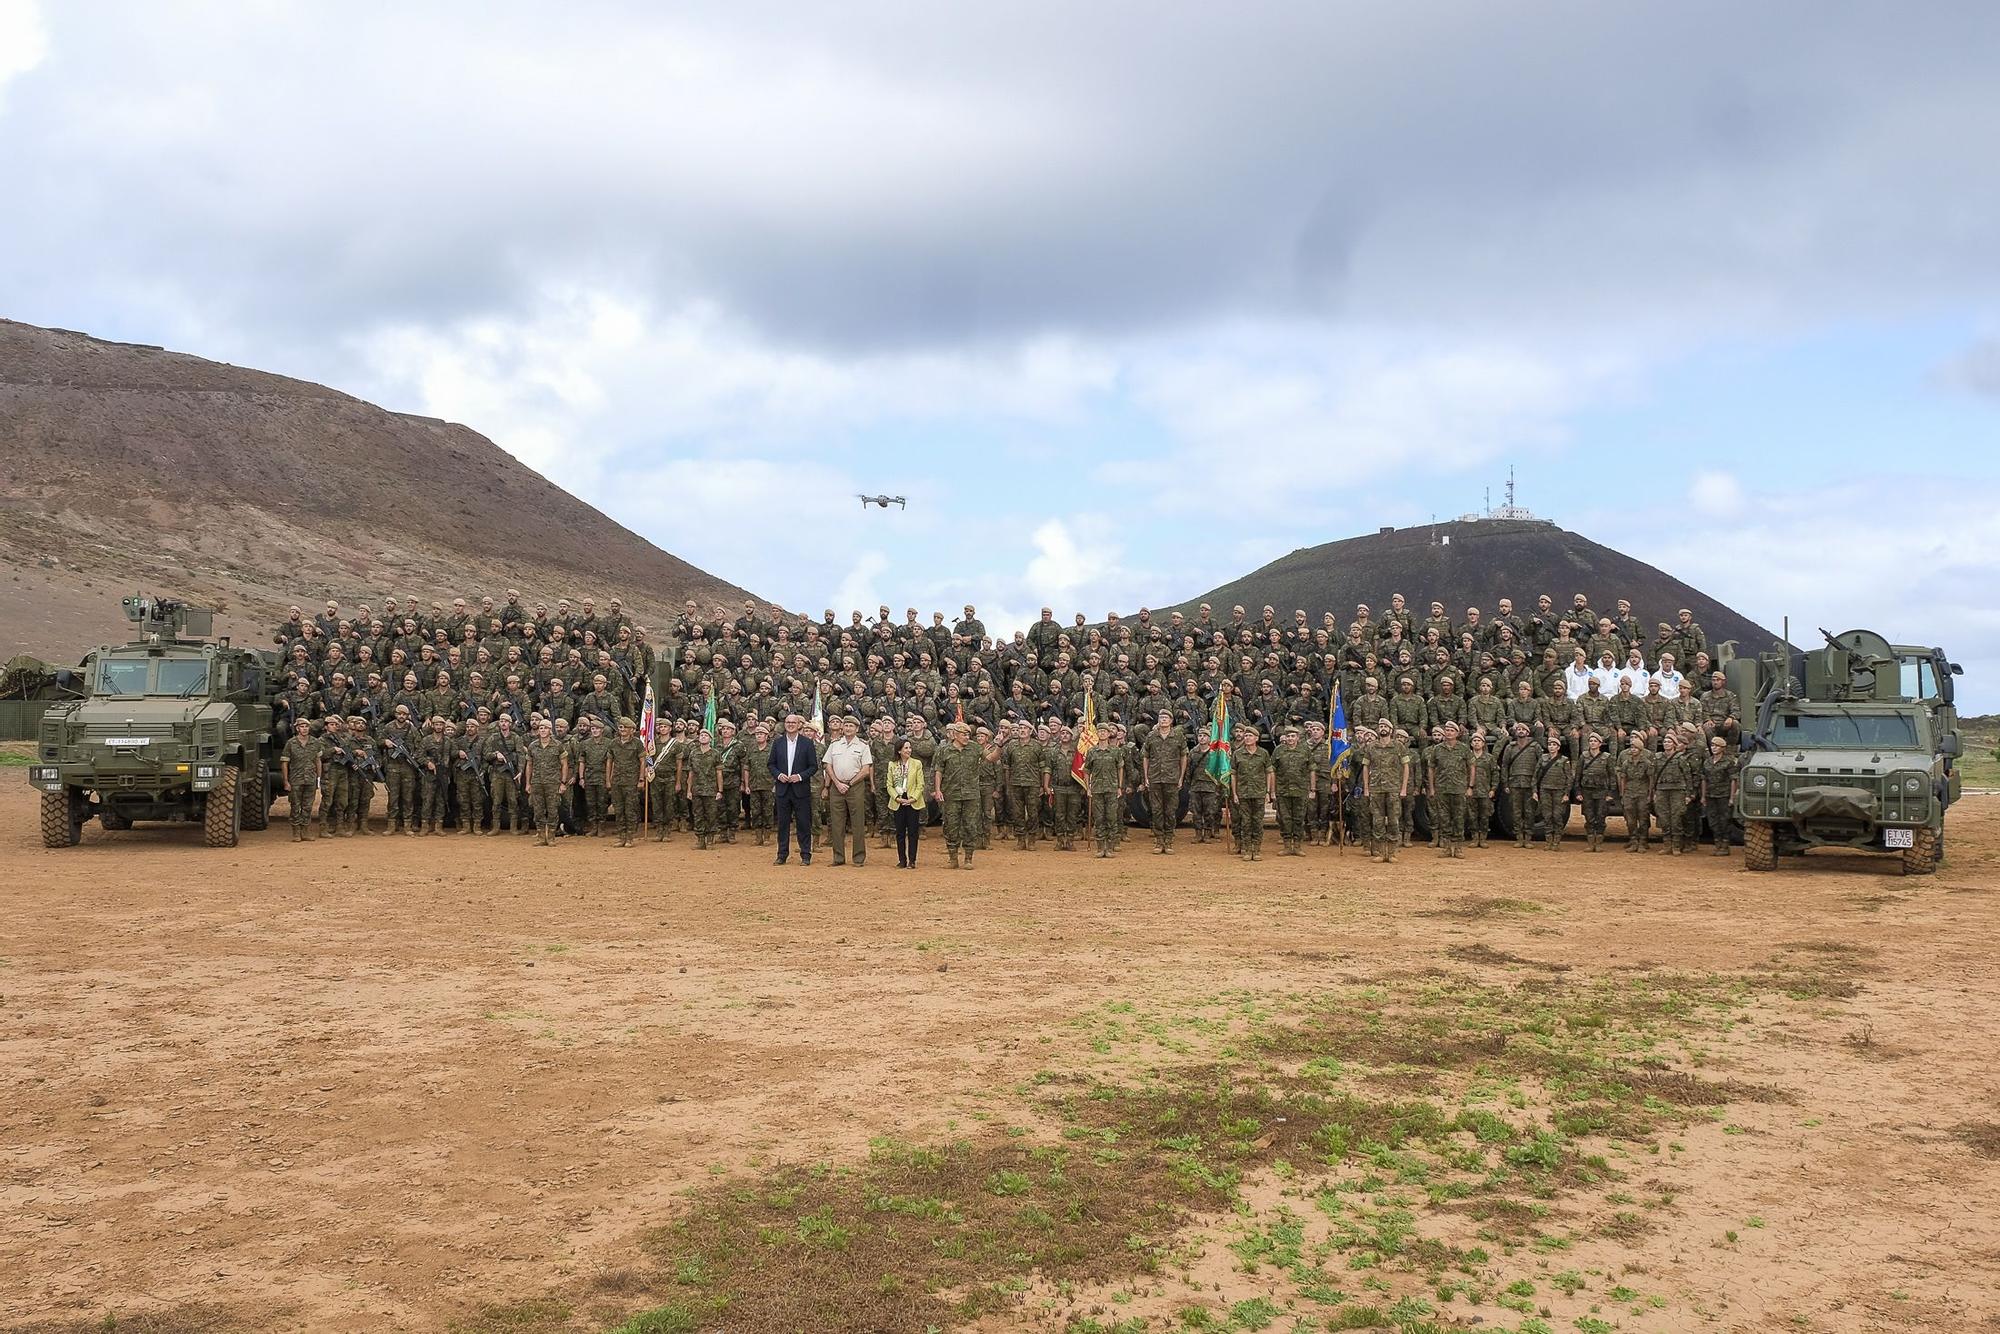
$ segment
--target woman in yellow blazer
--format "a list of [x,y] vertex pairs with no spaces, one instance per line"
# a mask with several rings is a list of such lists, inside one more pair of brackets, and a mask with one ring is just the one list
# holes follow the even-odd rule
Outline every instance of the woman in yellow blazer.
[[926,810],[926,782],[922,761],[914,756],[911,741],[902,739],[889,766],[887,783],[889,801],[896,838],[899,868],[912,868],[916,865],[919,839]]

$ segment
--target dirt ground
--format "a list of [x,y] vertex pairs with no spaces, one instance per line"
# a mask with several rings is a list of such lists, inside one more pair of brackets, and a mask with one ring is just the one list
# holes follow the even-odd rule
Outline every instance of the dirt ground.
[[[1616,1329],[2000,1330],[2000,981],[1992,965],[2000,873],[2000,797],[1970,798],[1953,811],[1942,873],[1906,880],[1892,861],[1820,855],[1754,876],[1733,860],[1489,849],[1449,863],[1417,848],[1386,869],[1334,848],[1247,865],[1209,846],[1158,858],[1136,837],[1118,858],[995,849],[970,874],[946,869],[934,834],[915,873],[877,850],[864,868],[780,866],[748,843],[699,854],[688,839],[624,852],[599,839],[544,850],[508,837],[289,842],[281,820],[232,851],[206,851],[190,831],[88,832],[78,849],[43,851],[19,769],[0,770],[0,1323],[11,1329],[160,1328],[364,1330],[452,1328],[485,1306],[630,1265],[642,1232],[673,1219],[691,1188],[748,1167],[864,1157],[870,1137],[939,1135],[1040,1069],[1090,1059],[1077,1019],[1115,1002],[1166,1007],[1222,992],[1291,996],[1429,968],[1506,978],[1508,962],[1584,976],[1632,968],[1752,971],[1805,946],[1867,959],[1855,994],[1795,1007],[1731,1044],[1728,1074],[1787,1094],[1690,1129],[1665,1176],[1677,1203],[1629,1251],[1674,1306]],[[1532,899],[1542,911],[1490,917],[1437,911],[1472,895]],[[1026,1314],[981,1328],[1043,1327]]]

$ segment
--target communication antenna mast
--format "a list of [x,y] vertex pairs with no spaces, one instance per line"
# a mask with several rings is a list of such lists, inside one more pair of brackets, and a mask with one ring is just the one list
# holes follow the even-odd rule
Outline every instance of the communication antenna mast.
[[1505,492],[1507,508],[1511,510],[1516,507],[1515,473],[1514,466],[1510,464],[1508,478]]

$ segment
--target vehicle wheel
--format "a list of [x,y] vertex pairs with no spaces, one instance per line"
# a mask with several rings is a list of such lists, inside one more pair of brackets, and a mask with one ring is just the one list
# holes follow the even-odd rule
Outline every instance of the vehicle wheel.
[[82,804],[79,792],[54,793],[44,792],[41,798],[40,823],[43,846],[47,848],[75,847],[80,841],[82,822]]
[[1926,827],[1915,829],[1912,846],[1902,852],[1904,875],[1928,875],[1934,871],[1940,859],[1938,849],[1939,831]]
[[216,786],[208,795],[203,816],[204,840],[209,847],[236,847],[241,824],[242,796],[238,771],[232,767],[224,766]]
[[267,776],[267,760],[261,749],[254,749],[246,746],[244,764],[241,779],[242,795],[241,827],[246,830],[259,831],[267,829],[271,798]]
[[1746,868],[1753,871],[1770,871],[1776,868],[1776,849],[1775,828],[1771,823],[1760,821],[1747,821],[1744,827],[1744,851]]

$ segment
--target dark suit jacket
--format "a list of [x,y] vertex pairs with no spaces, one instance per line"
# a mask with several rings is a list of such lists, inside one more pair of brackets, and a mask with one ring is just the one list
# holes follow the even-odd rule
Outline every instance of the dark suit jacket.
[[789,773],[796,773],[803,781],[798,784],[780,784],[777,790],[781,793],[788,791],[810,792],[810,779],[817,773],[819,765],[815,744],[802,733],[796,739],[797,743],[794,764],[788,769],[786,765],[787,738],[782,734],[775,738],[768,755],[768,766],[773,779],[780,779]]

